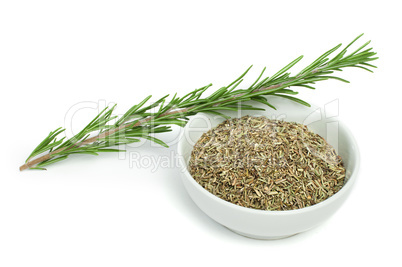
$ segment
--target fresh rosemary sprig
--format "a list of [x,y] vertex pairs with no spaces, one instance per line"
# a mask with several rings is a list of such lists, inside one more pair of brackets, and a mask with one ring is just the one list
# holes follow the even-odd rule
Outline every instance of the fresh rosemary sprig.
[[129,109],[117,122],[111,123],[118,117],[113,115],[115,106],[107,107],[102,111],[85,127],[78,134],[65,141],[65,137],[57,139],[65,129],[59,128],[52,132],[34,149],[20,169],[42,169],[46,166],[63,160],[73,154],[87,154],[96,155],[100,152],[116,152],[121,150],[112,147],[140,141],[141,137],[167,147],[163,141],[153,136],[153,134],[171,131],[171,125],[185,126],[189,116],[194,115],[199,112],[211,113],[225,117],[220,111],[225,110],[264,110],[242,102],[249,101],[260,102],[275,109],[264,96],[273,95],[289,99],[298,103],[309,106],[307,102],[293,96],[299,93],[287,87],[305,87],[311,89],[315,89],[312,85],[319,81],[334,79],[344,82],[349,82],[339,77],[331,75],[336,71],[341,71],[346,67],[357,67],[372,72],[369,68],[377,68],[368,62],[378,59],[371,48],[365,49],[370,41],[365,43],[347,56],[347,49],[364,34],[357,37],[342,50],[330,59],[329,56],[341,47],[341,43],[323,54],[293,77],[288,71],[304,57],[298,57],[272,76],[261,79],[265,71],[265,67],[253,84],[246,89],[237,89],[250,69],[250,67],[238,78],[228,85],[219,89],[207,97],[203,96],[204,92],[213,85],[207,85],[191,92],[182,97],[175,95],[168,101],[169,95],[164,96],[153,103],[149,104],[151,96],[146,97],[143,101]]

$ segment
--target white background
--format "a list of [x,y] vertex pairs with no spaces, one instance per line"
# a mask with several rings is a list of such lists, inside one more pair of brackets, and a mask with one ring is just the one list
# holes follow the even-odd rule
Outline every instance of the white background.
[[[401,171],[401,93],[400,73],[401,23],[399,1],[95,1],[10,1],[0,3],[0,69],[1,107],[0,238],[0,266],[158,266],[170,264],[177,266],[355,266],[380,264],[384,266],[400,266],[402,176]],[[323,52],[341,42],[346,43],[364,31],[361,43],[369,40],[380,58],[374,74],[358,69],[348,69],[340,74],[352,83],[326,81],[317,85],[317,90],[300,89],[300,98],[319,105],[338,99],[340,116],[357,138],[361,150],[362,162],[360,176],[352,194],[343,207],[327,222],[314,230],[284,240],[264,241],[249,239],[235,234],[211,220],[199,210],[186,193],[172,160],[156,168],[144,161],[140,164],[136,157],[165,160],[175,155],[177,130],[161,138],[172,143],[171,149],[162,148],[146,143],[123,154],[109,154],[98,156],[78,156],[49,167],[48,171],[32,171],[18,172],[18,168],[36,145],[52,130],[60,126],[76,131],[95,115],[97,103],[118,103],[117,113],[121,114],[149,94],[159,97],[177,91],[180,95],[211,82],[218,88],[232,81],[250,65],[254,65],[248,83],[267,65],[269,75],[302,54],[306,57],[294,69],[299,70]],[[72,122],[65,118],[72,115]]]

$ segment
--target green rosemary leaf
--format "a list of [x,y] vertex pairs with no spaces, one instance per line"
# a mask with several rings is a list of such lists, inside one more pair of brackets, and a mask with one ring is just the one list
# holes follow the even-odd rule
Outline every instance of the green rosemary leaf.
[[60,140],[47,145],[36,151],[35,152],[31,157],[34,156],[38,155],[54,148],[55,147],[56,147],[61,144],[64,138]]
[[373,71],[365,67],[357,65],[353,66],[350,67],[356,67],[362,69],[363,69],[372,73],[373,73]]
[[301,84],[297,85],[295,85],[293,86],[304,87],[310,89],[315,90],[316,88],[312,86]]
[[28,157],[26,160],[26,162],[31,158],[43,152],[37,152],[40,151],[50,143],[55,140],[56,137],[61,133],[65,131],[66,130],[61,127],[60,127],[55,130],[49,133],[49,135],[36,147]]
[[99,119],[99,117],[103,116],[107,109],[109,109],[109,107],[107,107],[101,111],[92,121],[88,124],[77,134],[63,143],[64,144],[61,144],[60,148],[64,148],[64,147],[68,148],[75,145],[75,144],[79,142],[86,136],[88,136],[88,132],[90,132],[90,129],[93,124]]
[[198,99],[187,103],[181,104],[177,107],[182,108],[191,107],[197,105],[201,105],[209,102],[209,100],[207,99]]
[[127,150],[113,149],[98,149],[97,152],[123,152]]
[[159,115],[157,114],[162,114],[169,111],[173,107],[178,103],[178,100],[181,100],[177,97],[177,93],[175,93],[175,94],[169,103],[158,112],[159,113],[154,115],[157,116]]
[[180,103],[189,101],[190,100],[194,97],[195,97],[196,93],[201,90],[202,90],[202,88],[198,88],[200,89],[197,89],[183,96],[179,101]]
[[136,111],[137,114],[141,114],[155,107],[156,107],[162,102],[170,95],[168,94],[166,95],[150,105],[147,106],[140,109]]
[[230,87],[235,84],[245,76],[249,71],[252,67],[252,64],[246,71],[235,80],[227,86],[225,87],[228,88],[229,91],[231,91]]
[[260,79],[264,73],[266,69],[266,67],[264,67],[260,74],[254,83],[250,86],[248,90],[252,90],[251,91],[255,89],[254,86]]
[[203,112],[211,110],[228,110],[235,111],[239,110],[235,107],[231,107],[223,106],[221,107],[209,107],[204,110],[202,110]]
[[151,133],[161,133],[168,132],[172,131],[172,128],[169,126],[158,126],[160,127],[155,127],[151,129]]
[[158,144],[167,148],[169,147],[166,143],[159,139],[155,137],[151,136],[145,136],[142,138],[144,138]]
[[268,82],[283,74],[284,73],[300,61],[303,57],[304,56],[300,56],[294,60],[287,65],[275,74],[269,79],[268,79],[267,83]]
[[230,105],[225,107],[233,108],[237,110],[265,110],[264,108],[260,108],[249,105],[236,103],[238,104],[234,105]]
[[369,67],[376,68],[377,68],[377,66],[367,63],[364,62],[359,64],[364,65]]
[[320,77],[325,77],[331,79],[335,79],[346,83],[350,83],[350,82],[342,78],[334,76],[322,76]]
[[342,50],[341,51],[341,52],[332,59],[329,63],[335,62],[341,58],[346,54],[348,48],[354,43],[362,36],[363,36],[363,33],[358,36],[351,42]]
[[227,87],[223,87],[219,89],[210,96],[207,98],[211,101],[213,101],[219,98],[227,92]]
[[[134,111],[135,112],[143,106],[152,96],[153,95],[150,95],[148,96],[138,104],[133,106],[115,123],[115,126],[119,126],[119,125],[127,120],[127,118],[128,118],[133,115]],[[164,100],[165,99],[161,100],[164,101]]]
[[156,120],[152,122],[152,125],[155,126],[167,124],[177,125],[181,127],[183,127],[186,123],[186,121],[175,119],[172,119],[168,120]]
[[198,100],[207,89],[212,86],[212,83],[208,85],[204,88],[198,92],[197,92],[195,96],[195,100]]
[[208,111],[204,111],[202,112],[207,113],[215,115],[220,116],[226,119],[230,119],[231,117],[222,113],[217,111],[207,110]]
[[281,89],[277,91],[275,92],[278,93],[282,93],[287,94],[296,95],[299,93],[289,89]]
[[74,152],[69,152],[68,155],[73,154],[87,154],[91,155],[98,156],[99,154],[93,151],[72,151]]
[[53,158],[48,160],[46,160],[36,165],[36,167],[41,168],[48,165],[61,161],[67,159],[68,156],[66,155],[67,156],[62,156]]
[[[128,144],[138,142],[142,141],[141,140],[137,138],[131,138],[125,137],[127,138],[121,137],[122,138],[116,137],[112,137],[114,138],[108,138],[102,139],[107,142],[108,142],[109,145],[107,146],[114,146],[124,144]],[[143,136],[139,136],[137,137],[141,137]]]
[[263,88],[263,85],[267,83],[267,82],[270,78],[271,77],[267,77],[265,78],[259,82],[254,86],[253,90],[260,89],[262,86]]
[[252,98],[251,99],[251,100],[259,102],[266,105],[275,110],[276,110],[276,107],[271,104],[267,101],[265,97],[261,96],[256,96]]
[[306,106],[309,107],[310,107],[312,106],[308,103],[298,98],[293,97],[288,95],[276,94],[274,95],[281,97],[286,98],[293,101]]
[[241,79],[238,81],[233,85],[232,86],[228,91],[228,92],[232,92],[233,94],[233,92],[243,81],[243,79]]
[[367,41],[366,43],[361,46],[353,52],[350,54],[350,57],[356,54],[370,43],[372,41]]
[[[136,127],[134,126],[141,121],[137,119],[138,120],[134,120],[124,124],[124,127],[125,125],[128,129],[132,129]],[[125,131],[124,130],[124,129],[122,129],[117,132]]]
[[[53,146],[49,149],[49,153],[52,152],[55,147],[56,147],[58,146]],[[66,137],[64,137],[59,140],[60,142],[61,144],[62,142],[65,138]],[[57,141],[58,140],[54,139],[53,143],[56,143]]]
[[158,113],[162,113],[162,109],[164,108],[165,102],[165,98],[160,104],[159,108]]
[[316,68],[320,65],[324,63],[326,60],[325,58],[331,54],[338,49],[341,45],[342,44],[338,44],[338,45],[329,50],[324,53],[319,57],[312,63],[301,71],[299,73],[297,76],[301,75],[302,74],[310,71]]

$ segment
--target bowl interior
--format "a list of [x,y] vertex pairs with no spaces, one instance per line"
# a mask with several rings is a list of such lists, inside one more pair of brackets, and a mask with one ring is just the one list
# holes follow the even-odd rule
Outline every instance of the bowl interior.
[[[332,111],[326,106],[322,107],[316,106],[307,107],[283,98],[275,97],[271,97],[267,100],[274,105],[278,110],[274,110],[262,105],[253,105],[266,108],[266,111],[249,111],[225,112],[225,114],[234,117],[241,117],[246,115],[255,116],[264,116],[269,118],[295,122],[307,125],[309,129],[326,139],[328,143],[332,145],[338,154],[342,157],[346,171],[346,182],[357,172],[359,164],[359,154],[357,145],[351,133],[343,123],[338,120],[337,114],[337,110],[331,109]],[[190,119],[184,130],[178,146],[179,153],[183,158],[185,166],[184,172],[188,172],[187,167],[193,147],[203,133],[216,126],[225,120],[222,116],[200,113]]]

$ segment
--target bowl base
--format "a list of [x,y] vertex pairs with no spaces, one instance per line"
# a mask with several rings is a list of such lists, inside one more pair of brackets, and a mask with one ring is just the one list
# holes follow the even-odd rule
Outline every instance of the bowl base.
[[254,239],[263,240],[275,240],[287,238],[292,236],[297,235],[297,233],[295,234],[280,236],[264,236],[254,235],[246,233],[245,233],[235,230],[228,228],[230,230],[235,233],[245,237]]

